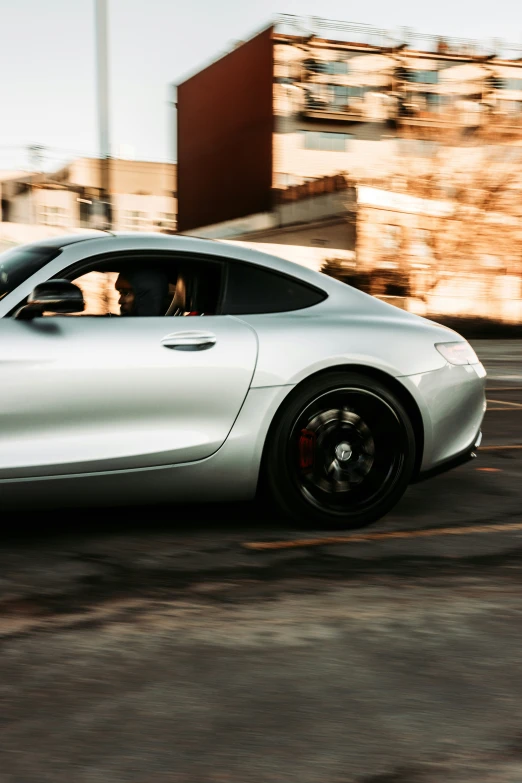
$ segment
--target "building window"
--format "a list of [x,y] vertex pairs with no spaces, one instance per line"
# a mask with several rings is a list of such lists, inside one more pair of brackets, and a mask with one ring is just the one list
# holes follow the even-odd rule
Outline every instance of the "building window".
[[343,152],[347,151],[349,139],[353,138],[351,134],[333,132],[303,131],[303,143],[304,149],[313,150],[330,151]]
[[327,61],[325,64],[325,73],[332,75],[344,75],[348,74],[348,63],[345,61]]
[[363,98],[368,88],[360,86],[349,86],[348,89],[348,98]]
[[442,96],[437,93],[417,92],[407,92],[403,97],[401,102],[402,110],[406,116],[411,113],[423,112],[434,113],[438,113],[443,111],[447,108],[449,104],[447,96]]
[[346,61],[321,60],[310,58],[303,63],[306,70],[310,72],[315,73],[334,75],[346,75],[349,71],[349,67]]
[[522,91],[522,78],[508,78],[504,80],[504,85],[505,89],[509,90],[518,91]]
[[313,92],[309,89],[305,89],[305,105],[307,110],[314,110],[323,111],[328,109],[328,99],[322,96],[322,91],[315,89]]
[[328,85],[329,93],[329,100],[332,108],[342,109],[346,109],[351,99],[363,99],[367,93],[374,92],[380,92],[382,88],[369,86],[354,86]]
[[446,96],[442,96],[436,93],[418,93],[424,99],[427,111],[432,112],[438,112],[444,104],[443,99]]
[[369,92],[379,92],[383,88],[368,86],[348,86],[332,84],[323,84],[319,85],[312,85],[313,89],[307,88],[305,91],[305,105],[307,110],[316,111],[338,111],[348,109],[351,99],[362,99]]
[[407,69],[405,75],[405,79],[410,82],[416,83],[427,84],[438,84],[438,71],[434,70],[419,70]]
[[42,205],[39,210],[39,223],[46,225],[63,227],[67,225],[67,211],[65,208],[54,206]]
[[312,58],[307,58],[303,63],[305,69],[310,72],[315,73],[325,73],[326,65],[325,61],[319,60]]
[[335,108],[343,109],[347,106],[349,98],[352,97],[350,93],[350,87],[335,85],[331,85],[332,99],[332,106]]
[[149,221],[147,212],[131,210],[129,211],[123,211],[122,216],[122,222],[124,227],[131,230],[147,230]]
[[445,100],[446,96],[442,96],[436,93],[426,93],[425,95],[428,107],[432,110],[439,111],[440,107],[445,105]]

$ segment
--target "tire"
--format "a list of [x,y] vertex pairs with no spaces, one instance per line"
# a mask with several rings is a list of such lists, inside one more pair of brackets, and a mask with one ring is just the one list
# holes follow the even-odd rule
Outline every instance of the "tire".
[[269,432],[263,460],[262,479],[269,500],[278,510],[298,523],[329,529],[359,528],[375,522],[391,510],[403,495],[411,479],[415,462],[415,436],[409,417],[399,399],[382,383],[360,373],[339,371],[318,376],[295,389],[276,416]]

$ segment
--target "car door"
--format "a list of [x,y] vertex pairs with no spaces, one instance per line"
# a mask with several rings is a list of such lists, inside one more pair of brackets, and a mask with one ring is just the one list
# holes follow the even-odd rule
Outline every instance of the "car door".
[[201,318],[95,318],[59,316],[28,321],[0,318],[0,478],[73,474],[168,465],[207,458],[224,443],[247,395],[256,364],[257,342],[254,330],[233,316],[213,316]]

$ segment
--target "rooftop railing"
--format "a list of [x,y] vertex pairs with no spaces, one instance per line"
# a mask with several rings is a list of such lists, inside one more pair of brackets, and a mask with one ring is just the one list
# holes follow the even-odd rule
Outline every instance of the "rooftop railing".
[[297,36],[306,40],[313,37],[337,41],[375,48],[392,48],[401,46],[418,51],[467,57],[486,57],[494,55],[499,59],[516,60],[522,58],[522,43],[510,43],[500,39],[480,40],[420,33],[406,27],[394,30],[376,27],[372,25],[331,20],[313,16],[308,17],[286,14],[282,14],[276,19],[275,28],[277,33]]

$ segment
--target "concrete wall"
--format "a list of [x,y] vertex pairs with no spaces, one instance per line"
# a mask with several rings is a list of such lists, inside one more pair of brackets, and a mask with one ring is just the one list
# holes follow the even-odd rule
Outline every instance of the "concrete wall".
[[[303,224],[298,224],[294,226],[278,227],[272,230],[258,233],[251,241],[262,243],[273,243],[283,246],[292,246],[298,248],[322,248],[329,255],[335,254],[339,248],[345,251],[355,251],[355,223],[346,216],[317,222],[309,225]],[[250,241],[250,237],[245,236],[244,241]]]
[[[303,123],[296,120],[292,132],[274,134],[274,181],[276,186],[281,183],[299,184],[307,179],[315,179],[342,172],[356,178],[374,178],[390,176],[397,170],[397,143],[395,139],[371,140],[349,139],[346,143],[346,151],[342,152],[304,149]],[[338,132],[349,132],[349,129],[343,128]],[[310,130],[321,130],[321,128],[314,128]]]
[[178,86],[177,118],[178,158],[179,231],[188,231],[195,228],[269,210],[271,205],[272,165],[272,88],[273,74],[272,27],[265,31]]
[[[119,159],[113,158],[110,162],[110,192],[116,194],[144,194],[160,196],[173,196],[177,190],[176,169],[176,164]],[[74,161],[61,172],[64,179],[73,184],[85,187],[97,188],[101,187],[101,161],[84,157]]]
[[187,234],[203,238],[237,240],[256,243],[269,243],[284,247],[294,246],[300,248],[299,253],[305,248],[323,248],[327,254],[331,251],[335,254],[336,250],[355,251],[355,188],[345,190],[330,192],[294,201],[288,201],[277,204],[271,212],[265,212],[189,231]]

